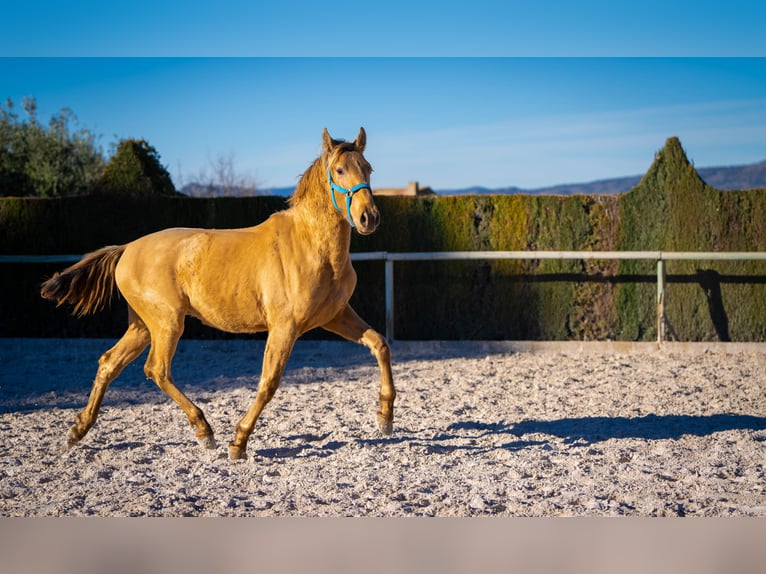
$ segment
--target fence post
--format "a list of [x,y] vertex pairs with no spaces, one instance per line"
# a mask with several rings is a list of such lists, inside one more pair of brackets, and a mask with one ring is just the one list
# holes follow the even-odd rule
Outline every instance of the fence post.
[[389,342],[393,342],[394,338],[394,261],[386,255],[385,262],[385,311],[386,337]]
[[660,257],[657,262],[657,340],[659,346],[663,344],[665,332],[665,284],[666,280],[664,260]]

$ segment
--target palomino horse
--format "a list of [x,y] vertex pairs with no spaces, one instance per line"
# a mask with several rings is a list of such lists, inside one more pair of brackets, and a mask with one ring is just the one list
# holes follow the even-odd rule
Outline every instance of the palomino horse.
[[368,182],[373,169],[363,156],[367,137],[362,127],[353,143],[332,139],[324,129],[321,154],[302,176],[290,200],[290,206],[255,227],[234,230],[170,229],[150,234],[125,245],[105,247],[87,255],[77,263],[47,280],[41,287],[42,297],[73,305],[76,315],[88,314],[103,307],[112,297],[115,284],[128,304],[128,328],[122,338],[101,357],[88,402],[68,432],[68,447],[80,441],[94,424],[107,386],[150,344],[144,372],[184,410],[201,444],[209,449],[216,446],[212,430],[201,410],[175,386],[169,369],[188,314],[215,328],[238,333],[268,331],[260,380],[255,400],[237,425],[229,450],[230,459],[245,458],[247,441],[262,410],[275,394],[296,338],[318,326],[371,349],[380,367],[378,426],[383,434],[392,433],[394,393],[389,346],[385,338],[362,320],[348,304],[357,280],[349,255],[351,228],[364,235],[374,232],[381,220]]

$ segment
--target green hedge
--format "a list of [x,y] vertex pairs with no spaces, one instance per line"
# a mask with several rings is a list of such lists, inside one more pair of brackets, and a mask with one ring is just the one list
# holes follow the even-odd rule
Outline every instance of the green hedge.
[[[670,138],[636,188],[620,196],[478,196],[403,198],[381,197],[376,200],[382,212],[382,227],[372,236],[352,236],[352,251],[569,250],[766,251],[766,190],[720,191],[707,186],[694,170],[677,139]],[[397,339],[449,339],[652,340],[656,338],[656,267],[652,261],[481,261],[396,263],[395,300]],[[150,232],[172,226],[224,228],[254,225],[285,206],[285,200],[273,197],[201,199],[171,198],[145,199],[84,197],[51,200],[0,199],[0,252],[8,254],[83,253],[107,244],[123,243]],[[668,262],[667,316],[673,333],[681,340],[766,340],[766,264],[762,262],[689,262]],[[62,265],[4,265],[0,287],[2,294],[0,336],[118,336],[124,327],[124,306],[103,315],[76,321],[38,296],[38,284]],[[351,303],[376,329],[384,329],[384,279],[383,262],[356,262],[359,282]],[[224,336],[190,320],[186,335],[196,337]]]
[[[672,137],[657,155],[652,166],[636,187],[620,198],[620,225],[617,247],[622,250],[706,251],[766,251],[766,190],[721,191],[708,186],[699,176],[688,160],[678,140]],[[668,285],[666,312],[672,330],[683,340],[709,340],[728,339],[742,341],[766,340],[766,264],[762,262],[730,262],[675,261],[667,263]],[[636,282],[621,284],[616,297],[617,319],[616,338],[634,340],[656,338],[656,286]],[[624,260],[619,266],[618,273],[625,276],[657,273],[654,263]]]
[[6,254],[55,254],[84,253],[105,245],[129,242],[141,236],[164,228],[180,226],[217,228],[250,226],[264,220],[272,213],[285,207],[285,199],[276,197],[203,199],[182,197],[163,197],[141,198],[98,196],[83,196],[57,199],[17,198],[0,198],[0,252]]

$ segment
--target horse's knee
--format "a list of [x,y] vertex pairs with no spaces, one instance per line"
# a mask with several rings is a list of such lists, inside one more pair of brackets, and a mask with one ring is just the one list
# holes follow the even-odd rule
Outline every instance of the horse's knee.
[[390,362],[391,358],[391,350],[390,346],[388,342],[385,338],[381,336],[378,351],[379,356],[382,360],[386,362]]
[[381,334],[375,330],[370,328],[363,333],[362,340],[366,345],[372,349],[380,349],[388,347],[388,343],[385,337]]
[[390,362],[391,358],[391,351],[390,346],[386,338],[376,331],[372,330],[368,330],[365,334],[364,341],[366,345],[376,357],[379,361]]

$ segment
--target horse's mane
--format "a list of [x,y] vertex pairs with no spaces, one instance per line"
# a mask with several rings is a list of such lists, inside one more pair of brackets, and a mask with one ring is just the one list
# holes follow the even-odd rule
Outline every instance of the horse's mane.
[[302,203],[310,198],[312,193],[318,190],[325,191],[325,185],[327,177],[327,171],[328,165],[332,164],[341,154],[352,151],[360,151],[353,142],[347,142],[343,140],[333,140],[334,146],[329,155],[324,152],[311,164],[301,177],[293,193],[288,200],[290,206],[295,206]]

